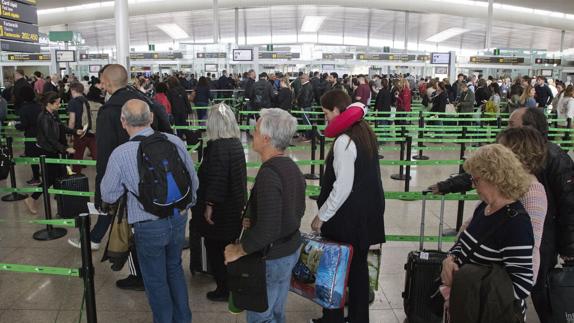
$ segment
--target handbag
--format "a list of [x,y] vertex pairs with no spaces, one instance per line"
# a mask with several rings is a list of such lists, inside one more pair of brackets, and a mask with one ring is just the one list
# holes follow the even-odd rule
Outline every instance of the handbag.
[[457,111],[455,105],[451,103],[447,103],[449,104],[446,104],[445,112],[449,114],[457,114]]

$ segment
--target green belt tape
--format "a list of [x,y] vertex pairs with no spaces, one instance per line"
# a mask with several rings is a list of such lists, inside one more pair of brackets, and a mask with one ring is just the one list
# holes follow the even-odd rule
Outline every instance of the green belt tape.
[[46,158],[46,163],[49,164],[71,165],[95,166],[96,166],[96,161],[94,160],[86,160],[68,159],[64,159]]
[[21,164],[27,165],[32,164],[39,164],[39,158],[29,157],[14,157],[13,160],[16,165]]
[[383,166],[433,166],[456,165],[460,165],[465,162],[462,160],[418,160],[412,161],[404,160],[379,160],[379,164]]
[[72,227],[72,228],[76,227],[76,221],[73,219],[55,219],[49,220],[42,219],[38,220],[30,220],[25,222],[32,224],[45,225],[50,225],[62,227]]
[[[410,235],[386,235],[386,241],[389,242],[419,242],[420,240],[420,236]],[[423,237],[423,242],[438,242],[438,236],[427,236]],[[442,237],[442,241],[445,242],[456,242],[457,238],[452,236],[448,236],[446,237]]]
[[63,276],[76,277],[80,277],[79,270],[77,269],[57,267],[49,267],[28,265],[14,264],[0,263],[0,271],[4,271],[24,273],[30,273],[52,275]]
[[94,197],[96,193],[92,192],[83,192],[66,190],[54,189],[50,189],[47,191],[51,194],[62,195],[68,196],[87,197]]
[[412,148],[413,150],[430,151],[460,151],[460,147],[440,146],[436,146],[420,147],[416,147],[416,146]]
[[422,138],[420,139],[416,138],[412,138],[413,143],[414,142],[429,143],[492,143],[494,142],[493,138],[475,139],[446,139],[426,138]]
[[43,192],[43,189],[39,187],[29,187],[19,188],[3,187],[5,188],[0,188],[0,192],[7,193],[30,193]]
[[17,137],[12,139],[14,140],[12,141],[17,142],[36,142],[36,138],[26,138],[22,137],[18,138]]

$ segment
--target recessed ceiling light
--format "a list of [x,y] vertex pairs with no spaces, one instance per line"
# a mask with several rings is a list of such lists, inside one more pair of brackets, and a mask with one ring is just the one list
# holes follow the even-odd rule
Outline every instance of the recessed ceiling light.
[[456,28],[450,28],[436,34],[426,39],[426,41],[431,42],[439,43],[453,37],[464,33],[470,30],[461,28],[454,27]]
[[305,16],[304,19],[303,24],[302,22],[301,32],[305,32],[316,33],[319,29],[323,23],[326,18],[325,16]]
[[173,39],[185,39],[189,38],[189,36],[179,25],[175,24],[161,24],[156,26],[160,29]]

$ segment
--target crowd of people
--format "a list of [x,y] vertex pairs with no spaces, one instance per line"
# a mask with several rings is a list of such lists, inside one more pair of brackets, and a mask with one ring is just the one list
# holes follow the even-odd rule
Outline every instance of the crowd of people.
[[[29,80],[20,69],[15,72],[15,83],[1,94],[15,106],[20,119],[16,127],[37,142],[26,143],[24,154],[30,157],[72,154],[75,159],[83,159],[87,147],[96,163],[95,205],[101,212],[90,234],[92,251],[98,249],[112,222],[110,214],[123,199],[127,202],[127,220],[135,234],[128,258],[129,276],[116,282],[118,288],[146,291],[155,322],[190,322],[192,316],[181,258],[190,208],[191,212],[190,230],[204,237],[210,270],[216,287],[205,296],[210,300],[227,302],[234,285],[227,279],[226,266],[248,255],[262,254],[266,269],[267,311],[247,311],[247,322],[283,322],[292,269],[300,257],[301,220],[305,213],[305,180],[297,164],[285,153],[296,133],[298,121],[290,113],[294,105],[308,112],[316,105],[321,106],[328,124],[325,134],[335,139],[326,159],[317,213],[309,229],[332,241],[349,244],[354,248],[348,279],[348,314],[342,309],[324,309],[322,318],[311,320],[316,323],[369,322],[369,275],[367,257],[370,246],[385,242],[385,200],[378,159],[378,143],[371,125],[353,110],[371,106],[377,111],[410,111],[413,96],[419,96],[431,112],[448,112],[446,105],[453,105],[458,112],[501,112],[501,101],[508,100],[509,128],[501,132],[495,144],[483,146],[464,162],[464,173],[429,187],[436,195],[476,189],[481,201],[443,262],[440,289],[450,316],[458,322],[470,312],[462,286],[476,278],[476,265],[492,265],[506,274],[494,288],[512,286],[510,293],[500,293],[501,301],[513,303],[511,314],[525,316],[526,299],[531,296],[541,322],[550,322],[551,306],[544,283],[560,257],[567,262],[574,261],[574,163],[568,154],[548,140],[548,124],[543,108],[551,107],[560,116],[574,116],[573,87],[562,83],[522,77],[511,85],[509,80],[460,75],[452,85],[447,80],[421,79],[418,83],[412,75],[377,76],[299,73],[295,76],[263,73],[248,72],[241,76],[225,72],[218,78],[180,74],[130,77],[123,65],[107,64],[97,77],[78,79],[73,75],[60,81],[56,74],[44,79],[38,72]],[[258,112],[251,146],[263,162],[248,195],[246,160],[235,114],[225,103],[209,107],[214,95],[225,97],[238,88],[243,90],[247,109]],[[206,121],[205,155],[197,173],[186,147],[198,134],[188,130],[173,132],[171,125],[187,125],[192,117]],[[44,177],[34,165],[29,185],[39,185],[42,177],[49,187],[65,173],[62,166],[50,164]],[[162,190],[162,181],[148,182],[148,172],[166,172],[173,185],[165,187],[166,201],[143,198]],[[36,202],[43,193],[37,192],[23,202],[32,214],[38,213]],[[61,122],[58,111],[64,99],[68,104],[68,123]],[[161,159],[161,171],[151,166],[142,171],[141,164]],[[154,142],[162,153],[159,157],[151,153]],[[193,116],[192,106],[208,107]],[[78,239],[70,238],[69,244],[80,247]],[[76,166],[73,171],[80,174],[83,168]]]

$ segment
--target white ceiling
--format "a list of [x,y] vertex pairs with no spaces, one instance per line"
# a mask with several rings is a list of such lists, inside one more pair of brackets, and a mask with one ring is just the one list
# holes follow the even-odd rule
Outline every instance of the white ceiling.
[[[404,12],[369,9],[302,5],[304,6],[279,6],[259,8],[239,9],[238,27],[240,44],[244,42],[243,36],[246,29],[249,43],[286,43],[311,42],[356,45],[366,45],[369,38],[370,45],[379,47],[386,46],[394,39],[396,46],[402,46],[404,41]],[[136,45],[165,42],[170,38],[155,25],[166,23],[177,23],[196,41],[209,42],[213,40],[213,14],[211,10],[189,11],[144,15],[130,17],[131,44]],[[409,15],[409,43],[431,44],[425,43],[425,39],[439,32],[452,27],[462,27],[471,31],[441,42],[441,45],[464,49],[483,49],[486,30],[486,20],[482,19],[429,13],[410,13]],[[493,22],[492,47],[503,48],[546,49],[550,51],[559,51],[561,34],[560,30],[499,21]],[[69,30],[79,31],[90,47],[115,47],[115,25],[113,19],[105,19],[68,24]],[[235,11],[231,9],[219,9],[221,40],[235,41]],[[305,15],[319,15],[327,17],[317,34],[307,38],[299,33]],[[574,32],[570,31],[566,33],[564,48],[574,48]],[[42,32],[65,29],[65,26],[40,27]],[[561,3],[568,2],[574,4],[574,0],[546,0],[547,3]],[[52,0],[64,4],[70,0]],[[248,28],[243,28],[246,19]]]

